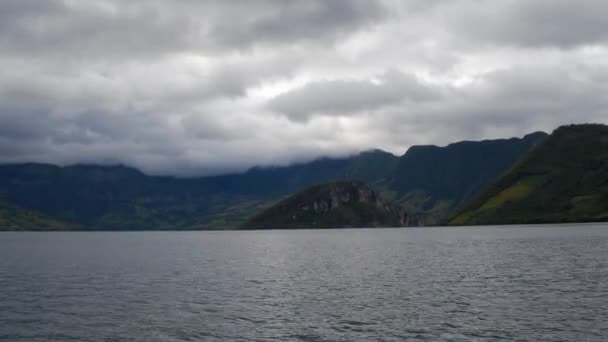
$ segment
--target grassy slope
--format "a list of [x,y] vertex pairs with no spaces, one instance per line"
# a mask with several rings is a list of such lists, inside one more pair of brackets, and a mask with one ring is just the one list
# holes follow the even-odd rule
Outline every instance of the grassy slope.
[[546,141],[534,149],[504,176],[453,216],[449,223],[454,225],[535,223],[603,221],[608,220],[608,126],[600,125],[572,125],[558,128]]

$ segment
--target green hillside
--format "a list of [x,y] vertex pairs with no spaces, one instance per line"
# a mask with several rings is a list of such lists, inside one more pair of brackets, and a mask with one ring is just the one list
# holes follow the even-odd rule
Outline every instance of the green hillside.
[[336,182],[314,186],[292,196],[259,214],[244,224],[242,228],[255,229],[302,228],[389,227],[394,227],[403,225],[402,213],[383,202],[377,194],[362,182],[353,181],[349,182]]
[[10,205],[6,203],[0,202],[0,230],[67,230],[76,229],[80,228],[76,225],[60,221],[34,211],[20,208]]
[[547,140],[534,149],[505,175],[467,205],[450,219],[449,223],[455,225],[544,223],[604,221],[608,220],[608,126],[600,125],[572,125],[558,128]]
[[519,138],[477,141],[465,141],[452,144],[445,147],[429,146],[415,146],[409,149],[406,154],[401,157],[393,175],[384,188],[391,199],[411,212],[423,214],[427,217],[427,224],[437,224],[457,207],[474,196],[485,187],[509,170],[512,165],[538,143],[547,137],[546,133],[538,132]]

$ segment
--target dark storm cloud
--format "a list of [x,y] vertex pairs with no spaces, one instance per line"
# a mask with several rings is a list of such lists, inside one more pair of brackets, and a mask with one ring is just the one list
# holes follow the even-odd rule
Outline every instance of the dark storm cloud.
[[321,0],[299,1],[271,0],[228,1],[222,0],[74,1],[3,0],[0,6],[0,163],[33,161],[59,163],[124,163],[154,174],[196,175],[241,170],[256,164],[284,164],[325,155],[341,155],[376,147],[402,154],[411,144],[443,144],[462,139],[509,137],[572,122],[607,122],[608,46],[608,2],[597,0],[498,0],[494,1],[400,0]]

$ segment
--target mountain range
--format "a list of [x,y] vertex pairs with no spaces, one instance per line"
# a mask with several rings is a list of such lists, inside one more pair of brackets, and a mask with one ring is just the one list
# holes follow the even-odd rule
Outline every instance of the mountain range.
[[[243,173],[193,178],[150,176],[127,166],[76,165],[63,167],[37,163],[0,165],[0,228],[10,219],[12,229],[31,229],[45,225],[40,222],[47,220],[57,229],[98,229],[121,230],[154,229],[228,229],[238,227],[290,196],[317,184],[345,181],[359,181],[365,183],[385,202],[402,209],[413,217],[417,217],[416,224],[431,225],[441,223],[466,224],[486,221],[470,221],[459,219],[454,213],[464,213],[467,207],[471,210],[471,200],[481,203],[480,194],[487,194],[490,189],[500,188],[496,182],[503,182],[501,176],[512,173],[514,165],[520,165],[523,160],[538,159],[548,142],[569,137],[575,129],[581,135],[596,134],[605,139],[605,126],[582,125],[559,128],[550,138],[546,133],[536,132],[521,138],[458,142],[444,147],[430,146],[413,146],[401,157],[379,150],[373,150],[343,158],[322,158],[309,162],[280,167],[255,167]],[[585,149],[597,154],[597,160],[605,160],[600,151]],[[592,200],[601,201],[601,196]],[[594,166],[585,164],[585,168]]]

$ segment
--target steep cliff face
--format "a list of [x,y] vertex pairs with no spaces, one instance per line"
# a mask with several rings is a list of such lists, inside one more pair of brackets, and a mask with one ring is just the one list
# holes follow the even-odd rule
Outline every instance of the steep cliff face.
[[286,228],[320,228],[375,227],[403,226],[414,219],[410,217],[403,211],[389,205],[382,200],[378,194],[361,182],[355,181],[348,182],[336,182],[314,186],[292,196],[254,217],[245,224],[243,228],[269,229]]
[[319,198],[313,199],[310,205],[305,204],[301,209],[304,211],[312,211],[318,214],[326,213],[333,209],[354,203],[368,203],[379,208],[383,207],[384,205],[374,191],[355,182],[350,183],[336,183],[325,186],[327,192],[326,194],[320,193]]

